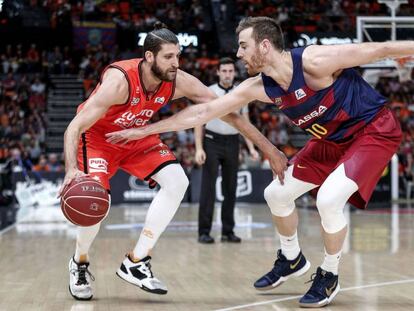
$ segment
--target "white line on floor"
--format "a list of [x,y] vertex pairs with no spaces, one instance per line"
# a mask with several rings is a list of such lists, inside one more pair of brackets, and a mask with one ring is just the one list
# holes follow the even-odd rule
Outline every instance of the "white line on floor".
[[[298,299],[298,298],[302,297],[302,295],[298,295],[296,296],[291,296],[283,298],[276,299],[265,301],[248,304],[230,307],[222,309],[218,309],[214,311],[224,311],[237,310],[245,308],[258,306],[273,303],[286,301]],[[405,280],[402,280],[394,281],[379,283],[364,285],[345,288],[341,289],[340,292],[342,292],[360,289],[376,287],[389,286],[400,284],[410,283],[414,283],[414,279],[409,279]]]

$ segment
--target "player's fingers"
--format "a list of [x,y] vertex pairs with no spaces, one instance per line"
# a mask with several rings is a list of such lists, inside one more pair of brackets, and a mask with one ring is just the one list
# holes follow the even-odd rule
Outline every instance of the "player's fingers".
[[62,185],[58,191],[57,196],[57,198],[60,198],[62,194],[63,188],[63,187]]
[[278,176],[279,181],[281,185],[284,185],[284,180],[282,176],[283,175],[279,173],[277,176]]
[[111,143],[115,140],[117,136],[115,135],[117,134],[108,133],[110,134],[106,134],[107,140],[106,138],[106,142]]
[[113,133],[108,133],[107,132],[106,137],[108,137],[106,141],[110,143],[115,144],[124,139],[124,135],[123,137],[122,132],[111,132]]
[[108,137],[112,137],[121,135],[122,131],[116,131],[114,132],[106,133],[105,136]]
[[63,192],[63,191],[66,187],[71,181],[71,179],[68,179],[64,181],[61,186],[58,192],[57,198],[60,198]]
[[203,160],[201,156],[197,156],[195,160],[196,160],[196,164],[198,165],[202,165],[203,164]]
[[284,185],[284,172],[282,169],[278,174],[279,182],[280,180],[281,185]]
[[113,136],[109,139],[106,141],[112,144],[116,144],[120,142],[121,140],[122,142],[122,137],[119,136],[119,135],[115,135]]

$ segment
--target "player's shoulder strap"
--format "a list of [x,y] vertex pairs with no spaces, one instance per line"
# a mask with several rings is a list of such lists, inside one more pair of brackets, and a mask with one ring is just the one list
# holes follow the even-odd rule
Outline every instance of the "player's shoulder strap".
[[295,48],[290,51],[291,53],[293,64],[293,74],[292,78],[291,89],[295,90],[299,88],[301,88],[306,84],[303,71],[302,59],[302,55],[304,50],[306,47],[301,47],[299,48]]

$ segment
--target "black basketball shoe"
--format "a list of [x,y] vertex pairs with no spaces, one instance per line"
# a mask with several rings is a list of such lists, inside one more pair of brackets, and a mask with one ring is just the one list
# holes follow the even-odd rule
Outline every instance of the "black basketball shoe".
[[139,287],[144,290],[156,294],[166,294],[168,290],[166,286],[163,283],[153,276],[150,261],[152,257],[148,256],[136,263],[130,260],[129,256],[127,255],[119,268],[116,273],[119,277],[128,282]]
[[309,269],[311,265],[309,261],[307,261],[301,251],[294,260],[288,260],[282,253],[280,248],[277,253],[277,258],[271,271],[266,274],[260,278],[254,283],[254,287],[258,290],[269,290],[275,288],[279,286],[288,279],[292,277],[300,276],[306,273]]

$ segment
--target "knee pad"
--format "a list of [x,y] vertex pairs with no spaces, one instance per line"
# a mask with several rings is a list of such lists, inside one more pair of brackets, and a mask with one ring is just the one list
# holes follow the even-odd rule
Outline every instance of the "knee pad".
[[296,199],[296,195],[283,188],[280,184],[278,180],[274,180],[271,184],[266,187],[264,191],[264,197],[271,211],[274,216],[282,217],[286,217],[290,215],[293,211],[295,207],[294,199]]
[[174,183],[172,183],[169,185],[168,186],[169,190],[175,193],[180,194],[181,194],[183,197],[189,185],[189,180],[185,173],[183,172],[182,174],[175,176],[177,177],[174,181]]
[[330,195],[325,192],[321,192],[323,193],[318,193],[316,203],[321,219],[321,223],[324,231],[330,234],[336,233],[342,230],[347,224],[343,211],[346,202],[342,202],[342,201],[335,197],[335,195]]
[[178,164],[173,164],[167,166],[155,175],[152,178],[160,185],[162,190],[166,191],[171,194],[172,197],[178,196],[183,197],[188,187],[189,183],[188,177],[186,175],[182,167]]
[[322,185],[318,193],[316,204],[320,214],[323,229],[328,233],[332,234],[341,231],[347,224],[343,211],[346,203],[353,193],[358,190],[358,185],[351,179],[346,176],[345,169],[345,165],[341,164],[335,171],[331,173]]

